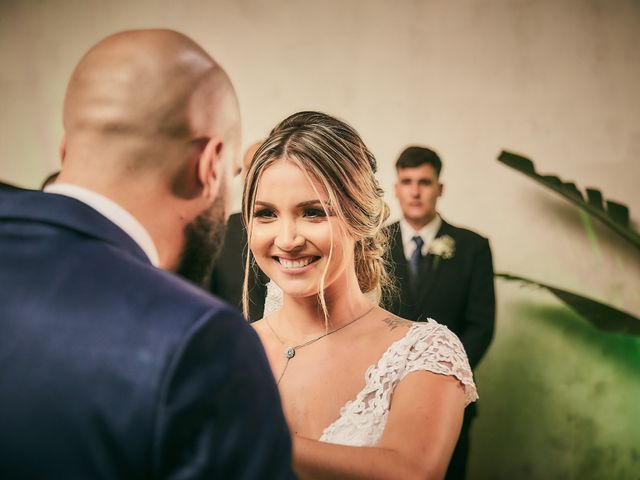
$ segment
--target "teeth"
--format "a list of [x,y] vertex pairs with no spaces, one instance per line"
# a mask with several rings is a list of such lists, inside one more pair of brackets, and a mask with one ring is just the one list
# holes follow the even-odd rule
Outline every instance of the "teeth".
[[302,259],[290,260],[282,258],[279,258],[279,262],[282,264],[285,269],[301,268],[306,266],[313,261],[313,257],[300,258]]

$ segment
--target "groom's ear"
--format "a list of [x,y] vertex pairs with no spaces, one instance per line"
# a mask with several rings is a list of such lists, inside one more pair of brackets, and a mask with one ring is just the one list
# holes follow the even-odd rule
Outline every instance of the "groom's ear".
[[198,183],[201,187],[203,196],[212,202],[219,193],[221,183],[224,181],[224,173],[222,163],[221,152],[224,145],[221,139],[215,137],[202,140],[204,146],[197,160],[197,168],[196,170]]
[[59,155],[61,163],[62,164],[64,163],[66,155],[67,143],[66,138],[66,134],[63,134],[59,147]]

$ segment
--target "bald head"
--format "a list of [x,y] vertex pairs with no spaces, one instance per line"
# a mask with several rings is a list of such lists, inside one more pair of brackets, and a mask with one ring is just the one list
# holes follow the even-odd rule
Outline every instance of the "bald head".
[[196,43],[180,33],[168,30],[154,29],[121,32],[108,37],[91,48],[81,60],[72,74],[65,99],[63,115],[65,134],[61,147],[62,169],[57,184],[70,183],[93,191],[117,203],[136,218],[149,233],[158,251],[161,267],[181,271],[184,265],[192,265],[193,252],[197,252],[197,263],[208,264],[207,256],[214,252],[217,239],[222,236],[227,207],[230,201],[228,185],[239,158],[240,132],[239,110],[235,92],[224,70]]
[[187,150],[199,141],[216,136],[226,142],[237,142],[239,134],[239,117],[237,101],[233,88],[224,70],[196,43],[180,33],[168,30],[154,29],[121,32],[108,37],[91,48],[80,61],[72,75],[65,98],[63,119],[66,137],[66,155],[71,167],[90,169],[94,167],[116,172],[122,170],[130,172],[132,167],[160,167],[167,156],[175,164],[177,155],[189,155]]

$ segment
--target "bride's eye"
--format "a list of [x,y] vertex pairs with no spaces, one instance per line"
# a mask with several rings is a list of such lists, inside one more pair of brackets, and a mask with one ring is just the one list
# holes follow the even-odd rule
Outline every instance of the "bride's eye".
[[265,208],[261,208],[263,209],[259,209],[254,212],[254,218],[261,220],[267,220],[275,218],[275,212],[273,209]]
[[322,218],[327,216],[326,212],[322,209],[318,208],[305,208],[304,211],[304,216],[308,218]]

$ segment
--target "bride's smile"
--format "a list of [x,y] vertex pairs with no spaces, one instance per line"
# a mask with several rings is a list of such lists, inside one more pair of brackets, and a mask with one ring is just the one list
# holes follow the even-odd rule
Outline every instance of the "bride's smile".
[[293,258],[287,258],[283,256],[273,256],[274,260],[278,262],[283,268],[288,273],[295,274],[302,273],[304,268],[315,262],[320,259],[320,257],[314,256],[309,256]]

